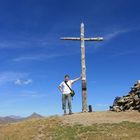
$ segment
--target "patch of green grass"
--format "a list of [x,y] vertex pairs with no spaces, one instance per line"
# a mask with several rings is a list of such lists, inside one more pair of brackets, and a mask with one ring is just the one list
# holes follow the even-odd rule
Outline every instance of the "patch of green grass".
[[89,126],[77,125],[69,126],[69,125],[61,127],[62,126],[58,126],[60,127],[54,130],[56,134],[54,138],[54,140],[82,140],[80,139],[86,140],[84,139],[91,140],[120,140],[139,140],[140,138],[140,124],[136,123],[122,122],[123,123],[115,124],[96,124]]
[[95,124],[88,126],[81,125],[77,124],[72,125],[68,124],[64,124],[56,117],[47,119],[35,119],[21,122],[17,123],[0,126],[0,140],[139,140],[140,138],[140,123],[135,123],[125,122],[113,124]]

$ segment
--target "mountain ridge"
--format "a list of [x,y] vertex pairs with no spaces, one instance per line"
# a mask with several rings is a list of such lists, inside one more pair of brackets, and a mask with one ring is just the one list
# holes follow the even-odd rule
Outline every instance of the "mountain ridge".
[[32,114],[26,117],[16,116],[17,115],[12,115],[1,117],[0,118],[0,123],[2,124],[5,123],[3,124],[8,123],[12,123],[21,121],[29,119],[38,118],[43,118],[43,116],[35,112],[32,113]]

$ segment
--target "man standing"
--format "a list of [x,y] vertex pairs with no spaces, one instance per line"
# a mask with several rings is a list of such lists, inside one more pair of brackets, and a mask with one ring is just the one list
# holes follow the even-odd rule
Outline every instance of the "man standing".
[[73,80],[70,80],[70,79],[69,75],[65,75],[63,83],[62,81],[61,83],[58,88],[59,88],[59,89],[62,94],[62,108],[64,111],[64,115],[66,115],[66,103],[68,100],[68,102],[69,115],[73,114],[72,113],[72,109],[71,111],[72,108],[71,101],[71,94],[70,94],[72,89],[70,88],[72,88],[72,84],[81,79],[81,77],[77,78]]

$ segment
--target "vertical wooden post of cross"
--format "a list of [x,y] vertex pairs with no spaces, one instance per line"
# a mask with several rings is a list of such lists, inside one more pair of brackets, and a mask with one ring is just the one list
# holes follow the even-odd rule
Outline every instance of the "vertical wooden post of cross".
[[82,74],[82,112],[87,112],[88,111],[87,106],[87,88],[86,73],[86,69],[85,54],[85,47],[84,32],[84,25],[85,24],[81,23],[81,30],[80,28],[81,32],[81,60]]

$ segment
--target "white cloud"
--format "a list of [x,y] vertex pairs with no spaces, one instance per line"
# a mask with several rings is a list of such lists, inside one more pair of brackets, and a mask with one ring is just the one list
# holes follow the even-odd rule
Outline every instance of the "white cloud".
[[93,46],[95,46],[95,49],[97,49],[101,47],[106,44],[106,43],[110,41],[116,37],[117,37],[122,34],[124,34],[130,32],[134,30],[139,30],[139,28],[128,28],[130,29],[127,28],[123,29],[125,28],[121,29],[114,29],[110,31],[111,30],[107,29],[111,32],[108,32],[104,33],[103,37],[104,39],[104,41],[100,43],[97,43]]
[[[1,73],[0,74],[0,85],[2,85],[7,84],[7,83],[16,81],[18,79],[27,77],[29,75],[26,73],[20,73],[16,72],[18,73],[14,72],[3,72]],[[19,82],[18,80],[17,82]]]
[[27,79],[29,80],[25,80],[23,83],[23,84],[28,85],[28,84],[32,84],[33,80],[32,82],[32,79]]
[[34,55],[26,56],[22,56],[14,59],[12,60],[16,62],[27,61],[40,61],[48,59],[51,59],[63,56],[60,54],[53,54],[45,55],[41,54],[43,55]]
[[0,42],[0,49],[10,48],[11,49],[19,48],[32,47],[44,47],[44,44],[46,48],[46,45],[47,41],[46,40],[42,41],[36,37],[35,36],[33,37],[26,38],[22,37],[22,39],[10,40],[4,40]]
[[33,80],[32,82],[32,79],[23,80],[19,79],[17,79],[16,81],[15,79],[15,83],[14,81],[15,85],[27,85],[32,84]]
[[18,40],[14,41],[11,41],[7,40],[9,41],[4,41],[0,42],[0,49],[9,48],[22,48],[30,44],[29,43],[29,42],[25,40],[21,40],[17,41]]
[[22,81],[19,79],[18,78],[15,82],[14,81],[15,85],[22,85]]
[[125,51],[116,53],[111,56],[111,58],[114,57],[118,57],[126,55],[135,54],[137,53],[137,51],[131,50],[127,50]]
[[50,59],[54,59],[60,57],[69,56],[77,54],[77,52],[75,53],[67,53],[63,54],[65,53],[61,54],[47,54],[43,55],[45,54],[40,54],[34,55],[24,56],[18,57],[13,59],[12,61],[16,62],[27,61],[41,61]]
[[31,60],[29,61],[38,60],[42,60],[44,58],[40,56],[36,57],[38,56],[22,56],[24,57],[19,57],[12,60],[16,62],[17,62]]
[[126,33],[132,30],[128,29],[119,29],[121,30],[116,30],[109,33],[104,36],[105,40],[110,40],[120,35],[121,34]]
[[127,33],[133,31],[137,30],[135,31],[140,30],[140,27],[130,27],[128,28],[123,28],[111,30],[112,31],[105,34],[104,35],[105,40],[109,41],[114,38],[122,34]]
[[45,94],[41,93],[39,93],[35,91],[22,91],[22,93],[18,96],[25,97],[37,98],[41,98],[49,96],[48,95],[48,94],[43,93]]

